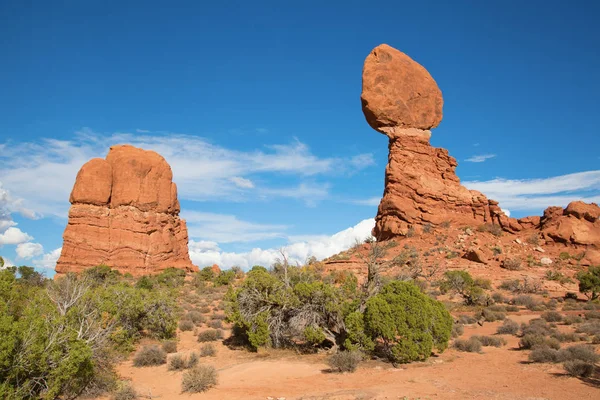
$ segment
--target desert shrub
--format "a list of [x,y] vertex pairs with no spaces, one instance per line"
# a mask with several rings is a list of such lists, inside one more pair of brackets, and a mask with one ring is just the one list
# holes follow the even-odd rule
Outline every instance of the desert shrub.
[[538,300],[529,295],[520,295],[513,298],[512,301],[515,305],[524,306],[529,309],[534,308],[540,304],[542,303]]
[[534,233],[532,234],[526,238],[527,243],[532,244],[530,245],[538,246],[539,244],[539,237],[537,233]]
[[518,306],[514,305],[507,305],[506,308],[507,312],[516,312],[520,311],[520,308]]
[[185,359],[183,355],[179,354],[172,354],[168,359],[168,370],[182,370],[186,368],[187,364]]
[[588,302],[583,305],[583,309],[586,310],[600,310],[600,303],[594,302]]
[[600,292],[600,266],[590,266],[587,271],[581,271],[577,273],[576,277],[579,281],[579,291],[585,295],[589,300],[593,300],[597,299]]
[[230,269],[231,270],[227,270],[221,271],[221,273],[213,279],[213,281],[216,287],[222,286],[226,286],[230,284],[234,281],[236,276],[236,272]]
[[225,320],[226,318],[225,314],[221,313],[216,313],[211,316],[212,321],[213,320]]
[[501,289],[506,290],[512,292],[519,292],[521,287],[521,282],[518,278],[514,280],[506,280],[501,283],[499,287]]
[[570,299],[565,301],[563,306],[562,309],[564,311],[578,311],[583,310],[584,305],[576,301]]
[[592,364],[584,361],[578,360],[572,360],[564,362],[563,366],[569,375],[576,377],[590,377],[594,372],[595,366]]
[[219,331],[214,329],[209,329],[199,333],[198,338],[198,342],[207,342],[216,341],[222,338],[222,334],[219,334]]
[[526,277],[523,281],[519,280],[519,279],[503,281],[499,287],[501,289],[509,291],[515,293],[536,293],[540,292],[542,287],[540,281],[532,279]]
[[461,336],[464,332],[464,326],[461,324],[454,324],[452,328],[451,337],[453,338],[457,338]]
[[487,223],[489,224],[484,224],[477,227],[478,232],[488,232],[492,234],[493,235],[498,237],[502,235],[502,229],[499,225],[495,224],[493,224]]
[[509,258],[505,259],[501,264],[501,267],[505,269],[513,271],[522,269],[521,268],[521,266],[522,262],[520,258],[517,257],[513,258]]
[[192,281],[194,285],[197,285],[201,283],[199,282],[204,282],[211,281],[215,278],[215,274],[212,268],[213,267],[207,266],[195,274]]
[[183,373],[182,381],[182,392],[195,393],[203,392],[217,385],[217,371],[213,366],[205,365],[199,365]]
[[586,319],[586,320],[595,319],[600,319],[600,311],[589,311],[584,314]]
[[519,347],[522,349],[532,349],[538,347],[546,346],[558,350],[560,347],[560,343],[555,339],[546,337],[542,335],[538,334],[529,333],[524,335],[519,342]]
[[210,313],[211,312],[211,308],[208,306],[204,306],[200,308],[200,312],[204,314]]
[[494,304],[489,306],[486,308],[490,311],[499,312],[507,312],[507,309],[505,305],[498,304]]
[[550,299],[549,301],[545,303],[545,305],[546,309],[551,310],[555,310],[557,309],[559,304],[558,300],[554,299]]
[[518,323],[514,321],[509,319],[505,319],[502,325],[500,325],[497,329],[497,333],[500,334],[508,334],[515,335],[518,333],[519,329],[519,325]]
[[475,352],[479,353],[482,349],[482,343],[476,338],[473,337],[467,340],[460,339],[456,339],[453,344],[453,347],[459,351],[464,352]]
[[497,303],[508,303],[510,299],[503,294],[499,292],[494,292],[492,295],[492,299]]
[[166,363],[167,359],[167,353],[159,347],[155,345],[148,345],[150,346],[145,346],[140,350],[136,354],[133,361],[134,366],[139,367],[161,365]]
[[577,334],[573,332],[556,332],[551,335],[551,337],[559,341],[560,342],[572,342],[585,341],[585,337]]
[[496,347],[501,347],[506,344],[506,340],[504,338],[495,336],[475,336],[471,337],[479,341],[483,346],[487,347],[491,346]]
[[220,320],[213,320],[208,323],[209,327],[216,329],[222,329],[223,327],[222,321]]
[[583,344],[573,345],[566,348],[560,350],[560,361],[578,360],[590,363],[595,363],[599,361],[600,356],[595,352],[594,347],[589,345]]
[[128,382],[120,382],[117,386],[111,397],[111,400],[134,400],[138,399],[138,395],[132,385]]
[[504,320],[506,318],[505,313],[492,311],[488,308],[484,309],[483,308],[482,314],[486,322],[492,322],[500,320]]
[[170,267],[161,272],[161,273],[155,276],[154,279],[158,284],[173,288],[182,286],[184,282],[186,274],[184,270],[176,268]]
[[532,350],[528,357],[529,361],[536,363],[555,363],[560,361],[559,352],[558,350],[549,347],[544,345],[536,347]]
[[186,366],[188,368],[192,368],[196,366],[199,362],[199,357],[197,353],[195,352],[191,352],[188,357],[187,359]]
[[481,304],[485,304],[489,301],[489,297],[480,286],[477,286],[476,282],[467,271],[446,271],[444,274],[444,278],[440,283],[440,291],[443,293],[453,292],[459,294],[467,305]]
[[566,325],[578,324],[582,322],[583,322],[583,320],[580,316],[576,315],[565,315],[562,322]]
[[579,333],[584,333],[590,335],[600,335],[600,321],[596,320],[591,320],[593,321],[586,322],[577,327],[576,332]]
[[461,314],[458,318],[460,324],[466,325],[473,324],[477,322],[477,319],[474,317],[470,315],[465,314]]
[[544,319],[533,319],[527,324],[522,324],[521,328],[523,335],[532,334],[537,334],[547,336],[555,332],[555,329],[549,325]]
[[214,356],[216,355],[216,350],[215,346],[209,343],[204,345],[200,348],[200,355],[201,357]]
[[181,320],[178,325],[180,330],[183,331],[192,331],[194,328],[194,324],[192,321],[188,320]]
[[330,367],[332,371],[339,372],[354,372],[357,368],[359,364],[362,360],[362,354],[357,351],[342,351],[334,354],[327,359],[327,362]]
[[167,353],[173,353],[177,352],[177,342],[174,340],[167,340],[169,341],[164,341],[162,344],[162,349]]
[[549,322],[561,322],[563,318],[562,314],[558,312],[554,311],[546,311],[548,312],[544,312],[541,316],[541,318]]
[[191,311],[186,314],[185,319],[192,321],[195,325],[199,325],[204,322],[204,318],[201,313],[200,311],[194,311]]
[[426,359],[431,353],[434,347],[440,352],[446,349],[450,338],[452,327],[452,318],[441,302],[432,299],[420,292],[417,287],[407,282],[393,281],[384,286],[380,293],[367,301],[364,315],[365,329],[374,341],[381,340],[384,345],[384,352],[392,362],[407,362]]

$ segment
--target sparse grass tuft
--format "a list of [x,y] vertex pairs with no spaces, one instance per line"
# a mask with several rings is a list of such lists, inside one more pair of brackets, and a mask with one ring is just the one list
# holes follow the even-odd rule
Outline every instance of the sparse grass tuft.
[[216,341],[222,338],[222,333],[220,333],[221,331],[213,329],[209,329],[198,334],[198,341],[201,342],[207,342]]
[[178,325],[180,330],[183,332],[184,331],[192,331],[194,328],[194,323],[190,320],[181,320]]
[[487,347],[491,346],[496,347],[500,347],[506,344],[506,340],[504,338],[495,336],[475,336],[471,337],[474,338],[480,341],[483,346]]
[[195,393],[203,392],[217,385],[217,371],[213,366],[207,365],[199,365],[185,372],[182,378],[182,392]]
[[201,357],[214,356],[216,355],[216,350],[215,346],[209,343],[204,345],[203,345],[200,350],[200,355]]

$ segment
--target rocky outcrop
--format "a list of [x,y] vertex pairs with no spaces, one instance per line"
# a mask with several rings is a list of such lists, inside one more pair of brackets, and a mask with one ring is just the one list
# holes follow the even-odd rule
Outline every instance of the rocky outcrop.
[[190,271],[196,271],[197,267],[192,264],[188,252],[188,235],[185,221],[179,218],[180,207],[177,197],[177,187],[173,181],[171,168],[162,156],[152,151],[148,151],[127,145],[111,147],[106,159],[95,158],[89,161],[79,171],[70,198],[71,205],[68,223],[63,236],[64,240],[61,255],[56,266],[57,273],[76,272],[102,264],[107,265],[124,273],[128,272],[135,276],[156,273],[169,267],[181,268]]
[[[431,224],[438,225],[445,221],[463,223],[467,225],[490,223],[499,225],[505,232],[514,233],[530,230],[541,231],[548,240],[575,245],[600,245],[600,208],[595,204],[572,202],[567,208],[553,207],[547,209],[543,217],[510,218],[503,213],[497,201],[489,199],[482,193],[463,187],[455,172],[458,163],[445,149],[435,148],[430,145],[431,130],[441,123],[443,102],[441,91],[427,70],[405,54],[384,44],[375,48],[366,58],[363,70],[363,82],[361,98],[363,112],[369,125],[389,138],[389,155],[386,169],[384,194],[379,206],[373,234],[379,241],[405,235],[415,226]],[[482,261],[473,253],[469,253],[469,257]]]

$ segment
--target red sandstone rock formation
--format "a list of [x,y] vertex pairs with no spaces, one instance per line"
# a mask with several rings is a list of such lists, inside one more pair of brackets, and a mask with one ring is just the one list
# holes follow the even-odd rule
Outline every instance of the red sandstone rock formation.
[[379,207],[373,234],[379,241],[405,235],[414,225],[437,224],[448,221],[470,224],[498,223],[504,231],[514,233],[526,230],[541,231],[544,237],[559,243],[587,246],[600,246],[600,209],[598,205],[573,202],[564,210],[560,207],[551,207],[546,210],[543,217],[509,218],[501,210],[497,202],[476,191],[463,187],[455,172],[457,162],[446,150],[432,147],[429,142],[431,131],[441,122],[443,102],[441,91],[427,70],[402,52],[384,44],[375,48],[366,58],[363,71],[362,106],[368,125],[389,137],[389,156],[385,174],[385,185],[384,194]]
[[106,159],[92,159],[83,166],[79,172],[70,197],[71,206],[68,223],[63,236],[64,241],[61,254],[56,266],[57,273],[78,272],[103,263],[124,273],[128,272],[135,276],[156,273],[169,267],[181,268],[190,271],[196,271],[197,267],[192,264],[188,252],[188,235],[185,221],[179,218],[180,207],[177,197],[177,187],[172,181],[172,170],[160,154],[126,145],[111,147]]

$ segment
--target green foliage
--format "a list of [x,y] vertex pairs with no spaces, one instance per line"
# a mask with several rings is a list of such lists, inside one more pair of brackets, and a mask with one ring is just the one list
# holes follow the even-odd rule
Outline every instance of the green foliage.
[[576,276],[579,281],[579,291],[587,296],[589,300],[596,300],[600,293],[600,266],[590,266],[587,271],[580,271]]
[[466,271],[446,271],[444,274],[444,278],[440,284],[440,291],[443,293],[453,292],[458,294],[463,297],[465,304],[470,305],[481,304],[485,304],[489,301],[489,297],[480,285],[485,282],[474,280],[470,274]]
[[345,348],[351,351],[356,350],[372,351],[375,347],[373,340],[365,333],[365,324],[363,314],[359,310],[346,315],[345,321],[347,336],[343,344]]
[[230,270],[221,271],[219,275],[215,277],[213,281],[216,287],[217,286],[226,286],[230,284],[234,281],[236,277],[236,273],[235,271],[230,269]]
[[0,268],[3,268],[5,264],[5,262],[3,258],[3,257],[0,256]]
[[408,282],[394,281],[384,286],[379,294],[368,300],[364,316],[366,332],[375,340],[383,342],[385,355],[393,362],[402,363],[426,359],[431,353],[434,347],[440,352],[447,348],[452,329],[452,318],[442,304],[421,293],[417,287]]
[[194,279],[196,281],[202,281],[206,282],[214,280],[215,274],[213,270],[212,267],[208,266],[207,266],[195,274]]
[[307,326],[304,330],[303,334],[307,342],[311,344],[318,345],[325,341],[326,337],[324,333],[321,328],[312,326]]
[[184,270],[176,268],[171,267],[162,271],[160,274],[156,275],[155,280],[158,284],[173,288],[179,287],[183,285],[185,278],[186,274]]
[[[98,266],[78,276],[69,274],[54,281],[47,280],[28,267],[0,271],[0,376],[0,398],[39,398],[43,399],[70,398],[83,394],[92,387],[109,387],[114,375],[112,368],[119,351],[128,351],[143,334],[161,338],[171,337],[175,330],[177,310],[174,297],[168,289],[152,291],[139,289],[122,280],[120,274],[104,266]],[[16,278],[15,271],[20,277]]]

